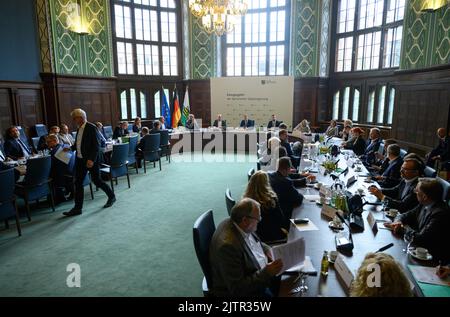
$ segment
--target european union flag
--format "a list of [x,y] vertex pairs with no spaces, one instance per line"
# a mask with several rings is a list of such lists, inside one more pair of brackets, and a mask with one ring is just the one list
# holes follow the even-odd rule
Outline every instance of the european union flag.
[[166,129],[172,128],[171,127],[171,114],[169,105],[166,94],[165,93],[163,88],[163,103],[162,114],[165,119],[165,123]]

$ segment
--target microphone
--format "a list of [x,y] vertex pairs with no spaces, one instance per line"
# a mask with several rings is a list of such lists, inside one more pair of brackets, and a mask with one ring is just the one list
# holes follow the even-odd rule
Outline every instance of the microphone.
[[382,252],[392,247],[393,246],[395,245],[392,243],[389,244],[379,249],[374,253],[377,253]]
[[340,233],[335,236],[336,246],[337,250],[345,253],[346,252],[351,252],[354,248],[352,236],[351,229],[349,225],[341,215],[337,212],[336,211],[336,216],[348,227],[349,235],[348,233],[348,237],[349,238],[345,237],[344,233]]

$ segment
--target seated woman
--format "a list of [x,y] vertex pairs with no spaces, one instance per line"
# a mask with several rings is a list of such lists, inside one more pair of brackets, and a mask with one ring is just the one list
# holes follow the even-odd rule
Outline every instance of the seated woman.
[[[413,295],[408,280],[400,266],[393,257],[385,253],[368,253],[357,273],[356,277],[352,283],[350,294],[351,297],[410,297]],[[380,276],[374,276],[374,272],[379,272]],[[373,285],[367,282],[370,281],[374,281]],[[379,284],[375,284],[378,280]]]
[[311,131],[309,123],[306,119],[303,119],[294,129],[294,131],[300,131],[302,133],[311,133]]
[[258,224],[257,230],[256,232],[261,240],[264,242],[286,239],[287,234],[287,230],[289,227],[289,220],[284,218],[283,213],[280,207],[276,193],[272,190],[267,173],[263,171],[256,171],[250,179],[243,197],[252,198],[261,204],[261,220]]
[[333,137],[338,136],[338,129],[336,120],[331,120],[329,125],[326,130],[325,133],[328,137]]
[[366,142],[362,136],[364,134],[364,130],[358,127],[356,127],[351,130],[353,137],[350,141],[344,142],[340,146],[346,149],[349,149],[353,150],[355,154],[359,156],[360,155],[364,154],[364,153],[366,146]]

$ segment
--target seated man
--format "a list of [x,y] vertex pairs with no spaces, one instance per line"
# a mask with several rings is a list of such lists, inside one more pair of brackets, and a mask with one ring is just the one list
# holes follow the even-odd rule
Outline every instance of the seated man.
[[161,130],[161,122],[157,120],[153,122],[153,126],[152,131],[151,129],[149,133],[152,134],[159,133]]
[[[224,220],[217,228],[213,235],[210,245],[210,252],[209,256],[211,265],[212,277],[212,293],[214,296],[267,297],[278,295],[277,286],[280,280],[275,277],[281,272],[283,265],[281,260],[271,261],[270,254],[270,247],[259,240],[255,233],[258,223],[261,219],[260,204],[251,198],[244,198],[233,207],[230,218]],[[268,289],[272,286],[272,290]]]
[[400,170],[403,163],[403,160],[400,155],[400,147],[396,144],[390,144],[387,150],[387,156],[389,160],[388,165],[381,175],[375,176],[375,178],[379,184],[382,188],[386,188],[393,187],[399,184],[401,177]]
[[269,120],[267,127],[268,129],[272,128],[279,127],[282,122],[283,121],[278,121],[275,114],[272,114],[272,118],[270,122]]
[[431,167],[434,168],[436,167],[436,163],[437,161],[446,162],[450,160],[450,138],[447,134],[445,128],[439,128],[437,131],[437,135],[439,139],[439,143],[431,152],[427,154],[427,160],[426,165]]
[[243,120],[241,120],[240,127],[245,128],[250,128],[254,127],[255,124],[254,120],[252,120],[248,119],[248,115],[246,113]]
[[[277,195],[279,200],[280,205],[286,219],[291,219],[293,209],[301,205],[303,201],[303,195],[294,187],[294,180],[290,176],[292,169],[291,161],[289,157],[281,157],[278,161],[278,166],[277,171],[269,173],[269,178],[271,186],[274,191]],[[297,173],[298,177],[295,182],[299,183],[306,184],[306,177]],[[307,177],[311,178],[311,176],[307,176]]]
[[383,151],[381,154],[379,151],[375,153],[376,160],[375,161],[368,169],[379,175],[382,175],[389,165],[389,159],[387,156],[387,150],[390,144],[397,144],[397,141],[394,139],[387,139],[385,140],[384,141],[384,146]]
[[166,130],[165,119],[165,118],[166,117],[163,116],[159,117],[159,120],[161,124],[161,128],[162,130]]
[[122,122],[121,122],[119,126],[115,128],[113,135],[113,139],[117,139],[120,137],[126,136],[129,134],[128,127],[128,122],[124,121]]
[[216,127],[224,129],[226,129],[226,120],[223,120],[222,118],[222,114],[219,114],[216,120],[214,121],[213,126]]
[[73,145],[75,141],[71,133],[69,133],[69,129],[67,125],[63,123],[63,124],[60,125],[60,132],[58,136],[59,139],[61,144],[65,144],[69,146],[71,146]]
[[189,114],[188,121],[187,119],[185,128],[192,130],[199,130],[200,127],[199,126],[193,114]]
[[20,133],[16,126],[12,126],[6,130],[6,140],[4,144],[4,149],[6,157],[7,157],[13,160],[17,160],[23,158],[27,158],[33,154],[29,147],[20,139]]
[[48,135],[42,136],[40,138],[38,142],[37,151],[43,151],[48,149],[46,140],[47,136],[51,134],[59,135],[60,129],[58,126],[52,126],[49,131]]
[[142,162],[143,156],[144,158],[143,152],[145,148],[145,144],[146,140],[145,135],[146,137],[149,133],[149,131],[148,127],[143,127],[141,131],[142,135],[141,140],[140,138],[139,142],[136,147],[136,151],[135,156],[137,161],[138,167],[139,168],[143,167],[142,166]]
[[[294,168],[298,168],[298,167],[300,163],[300,156],[298,156],[294,155],[294,153],[290,144],[288,141],[288,134],[287,130],[283,130],[285,129],[279,131],[279,138],[281,142],[282,143],[279,144],[285,148],[287,152],[287,156],[289,156],[294,167]],[[301,149],[300,152],[301,154]]]
[[406,239],[416,246],[428,249],[435,260],[440,260],[446,262],[450,260],[450,249],[448,245],[450,238],[449,230],[450,226],[450,212],[446,203],[442,200],[443,194],[443,189],[438,180],[430,178],[420,178],[415,190],[419,204],[413,209],[397,217],[394,222],[385,224],[386,227],[390,227],[394,233],[405,233]]
[[377,153],[382,142],[380,129],[376,128],[372,128],[369,133],[369,139],[370,139],[364,152],[364,153],[361,158],[362,162],[367,166],[370,166],[376,162],[376,158],[375,153]]
[[397,209],[401,214],[416,207],[418,203],[414,190],[417,184],[419,176],[422,176],[423,166],[420,161],[415,158],[410,157],[408,158],[405,157],[404,161],[401,167],[400,172],[402,178],[399,184],[392,188],[384,188],[381,190],[374,186],[369,187],[369,192],[376,196],[377,198],[385,203],[387,207]]
[[65,147],[61,143],[60,145],[58,137],[56,134],[49,134],[46,138],[47,147],[50,151],[51,159],[51,166],[50,177],[52,178],[52,182],[55,189],[55,199],[56,203],[67,201],[65,195],[72,194],[73,189],[70,182],[65,176],[71,172],[68,169],[68,164],[66,164],[62,161],[55,157],[55,155],[61,147]]

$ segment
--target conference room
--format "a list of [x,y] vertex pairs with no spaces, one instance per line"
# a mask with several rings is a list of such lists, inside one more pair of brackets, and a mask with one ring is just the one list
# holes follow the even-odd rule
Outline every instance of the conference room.
[[231,0],[227,1],[129,0],[17,0],[0,2],[1,38],[5,41],[0,54],[0,297],[175,297],[189,300],[179,311],[202,298],[211,303],[228,298],[256,298],[266,301],[284,299],[297,304],[310,298],[383,297],[433,298],[450,296],[450,47],[450,4],[444,0]]

